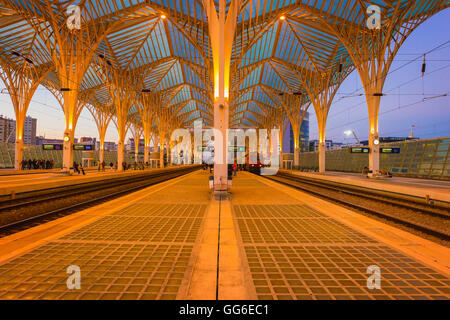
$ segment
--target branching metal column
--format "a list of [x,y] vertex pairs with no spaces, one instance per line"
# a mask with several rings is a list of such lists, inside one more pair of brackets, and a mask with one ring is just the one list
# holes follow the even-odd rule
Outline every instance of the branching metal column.
[[[227,130],[229,127],[229,94],[230,66],[231,54],[238,13],[241,4],[241,0],[232,0],[227,14],[226,11],[226,0],[219,0],[219,12],[216,11],[214,0],[203,0],[204,7],[208,18],[208,23],[213,55],[214,75],[214,95],[215,99],[214,106],[214,127],[222,137],[215,136],[215,146],[214,179],[214,190],[221,191],[227,190],[227,181],[228,177],[227,170],[227,154],[226,150],[227,142]],[[218,141],[221,137],[222,141]],[[217,150],[221,147],[221,151]]]

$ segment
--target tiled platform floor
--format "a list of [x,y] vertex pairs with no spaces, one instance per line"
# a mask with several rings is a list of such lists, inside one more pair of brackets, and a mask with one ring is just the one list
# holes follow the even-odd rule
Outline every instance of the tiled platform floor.
[[[308,205],[307,201],[302,201],[292,198],[286,201],[287,194],[273,188],[248,174],[242,174],[238,182],[234,183],[232,204],[234,220],[242,250],[243,261],[248,275],[248,282],[255,298],[262,299],[450,299],[450,279],[442,274],[382,243],[351,228]],[[372,265],[377,265],[381,271],[381,289],[367,289],[367,268]],[[325,213],[328,208],[322,208]],[[279,204],[285,202],[293,204]]]
[[[85,223],[50,240],[5,260],[0,257],[0,299],[181,299],[194,296],[201,300],[203,292],[196,296],[189,292],[193,279],[205,281],[201,274],[192,275],[203,268],[215,268],[216,254],[201,255],[203,239],[217,239],[210,223],[205,227],[206,221],[216,221],[212,208],[216,208],[208,188],[208,172],[200,171],[176,180],[138,192],[134,200],[132,194],[104,209],[104,213]],[[248,292],[249,298],[260,299],[450,299],[450,278],[436,269],[421,262],[392,245],[376,239],[368,234],[334,218],[329,212],[337,207],[323,205],[317,208],[308,197],[302,198],[250,174],[240,172],[233,182],[232,196],[229,201],[230,223],[224,220],[221,224],[229,228],[222,232],[221,247],[235,250],[240,272],[244,275],[242,283],[232,283],[236,273],[228,276],[226,267],[222,267],[232,255],[222,258],[219,279],[227,279],[233,287],[232,291],[225,285],[219,286],[219,296],[229,297],[237,287]],[[67,268],[72,264],[81,268],[81,290],[67,290]],[[367,267],[377,265],[381,271],[381,289],[367,289]],[[228,230],[235,236],[237,245],[230,246]],[[218,247],[216,241],[210,248]],[[363,219],[357,215],[351,219]],[[211,273],[216,280],[215,269]],[[221,290],[229,290],[227,295]],[[215,284],[212,288],[215,297]]]
[[[203,222],[208,202],[204,201],[209,194],[206,176],[194,174],[168,187],[144,197],[122,209],[114,210],[97,220],[59,238],[49,242],[5,263],[0,266],[0,299],[176,299],[180,292],[184,279],[188,278],[197,241]],[[68,276],[66,270],[69,265],[78,265],[81,270],[81,290],[68,290],[66,283]],[[198,195],[205,194],[202,200],[192,199],[191,204],[180,204],[175,196],[169,200],[170,194],[186,194],[186,190],[195,191]]]

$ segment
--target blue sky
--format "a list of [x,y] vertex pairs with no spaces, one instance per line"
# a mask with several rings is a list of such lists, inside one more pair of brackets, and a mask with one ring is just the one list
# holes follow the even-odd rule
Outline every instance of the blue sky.
[[[411,125],[415,124],[414,135],[423,138],[443,136],[450,135],[450,41],[450,9],[446,9],[426,21],[417,28],[404,43],[400,49],[392,65],[382,93],[388,93],[381,100],[379,126],[380,136],[408,136]],[[364,93],[359,76],[355,71],[345,80],[339,89],[330,109],[326,131],[327,139],[343,142],[354,142],[353,137],[347,138],[343,132],[352,128],[361,140],[367,139],[369,132],[367,106],[364,96],[347,97]],[[318,127],[312,106],[310,110],[310,139],[318,139]],[[421,74],[423,54],[446,42],[449,42],[435,51],[426,55],[426,74],[422,79]],[[423,93],[432,95],[449,94],[445,97],[423,100]]]
[[[402,46],[393,63],[383,91],[387,96],[382,97],[380,112],[380,136],[408,136],[411,125],[415,125],[414,135],[423,138],[446,136],[450,135],[450,41],[450,9],[446,9],[431,18],[417,28]],[[355,71],[344,82],[339,89],[330,110],[326,134],[328,139],[343,142],[353,142],[352,138],[344,136],[344,131],[351,129],[355,131],[360,139],[367,139],[368,133],[368,123],[366,102],[364,96],[348,97],[350,95],[357,95],[364,92],[358,75]],[[44,135],[50,138],[62,138],[64,130],[64,115],[56,99],[45,88],[40,87],[35,94],[30,105],[28,114],[38,119],[37,135]],[[96,125],[89,111],[85,109],[82,113],[78,122],[75,133],[76,137],[86,136],[98,137]],[[0,94],[0,114],[14,118],[13,107],[7,94]],[[310,110],[310,139],[318,139],[317,124],[312,106]],[[424,77],[420,77],[423,54],[428,51],[446,42],[441,48],[427,55],[427,73]],[[117,131],[112,121],[106,135],[106,141],[115,141],[117,137]],[[448,96],[431,99],[423,101],[424,97],[431,95],[435,96],[448,93]],[[5,88],[4,84],[0,81],[0,88]]]

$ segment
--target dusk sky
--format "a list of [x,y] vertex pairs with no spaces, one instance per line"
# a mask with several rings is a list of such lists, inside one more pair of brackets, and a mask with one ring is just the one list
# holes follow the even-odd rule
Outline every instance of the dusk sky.
[[[396,57],[385,84],[383,92],[388,95],[382,97],[380,112],[380,136],[408,136],[411,125],[415,125],[414,135],[423,138],[446,136],[450,136],[450,9],[446,9],[428,20],[416,29],[403,45]],[[365,96],[348,97],[363,93],[362,86],[357,72],[353,72],[344,82],[338,91],[330,110],[326,132],[327,138],[340,142],[354,142],[353,138],[344,136],[344,131],[351,129],[355,131],[361,140],[368,139],[368,120]],[[64,115],[59,104],[52,94],[41,86],[34,96],[27,115],[38,119],[37,135],[44,135],[49,138],[62,138],[64,130]],[[85,109],[82,113],[76,128],[76,137],[86,136],[98,137],[96,125],[89,111]],[[15,119],[12,105],[8,94],[0,94],[0,114]],[[312,106],[310,110],[310,139],[318,139],[317,124]],[[117,141],[117,132],[115,126],[111,121],[106,137],[106,141]],[[426,55],[427,70],[425,76],[421,78],[421,69],[423,54],[441,45],[441,47]],[[448,96],[422,100],[426,97],[444,95]],[[0,89],[6,88],[0,79]],[[406,66],[393,71],[406,64]]]

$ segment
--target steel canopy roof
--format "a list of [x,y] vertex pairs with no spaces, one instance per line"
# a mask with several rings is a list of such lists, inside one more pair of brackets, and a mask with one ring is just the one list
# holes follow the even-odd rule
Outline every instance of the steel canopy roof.
[[[370,31],[365,25],[367,18],[366,8],[369,3],[361,0],[343,1],[243,0],[238,17],[231,58],[230,101],[230,127],[262,126],[268,121],[267,117],[275,112],[283,112],[283,95],[303,95],[306,106],[310,100],[306,87],[326,73],[334,74],[330,85],[339,85],[354,68],[350,54],[329,26],[358,29],[362,35]],[[81,91],[93,107],[107,105],[111,99],[100,63],[123,70],[139,70],[142,75],[144,89],[161,95],[161,104],[184,116],[184,125],[192,125],[192,120],[201,119],[208,125],[212,125],[213,87],[212,53],[206,14],[201,0],[163,0],[153,1],[131,0],[81,1],[83,21],[92,25],[117,23],[101,42],[82,80]],[[42,37],[29,22],[31,18],[44,26],[50,24],[38,8],[47,2],[35,0],[0,1],[0,56],[4,62],[19,71],[23,68],[41,68],[52,64],[51,54]],[[448,7],[450,1],[426,1],[413,12],[405,12],[405,21],[418,16],[437,6]],[[73,1],[53,2],[53,14],[62,24],[67,17],[64,13],[69,5],[78,3]],[[47,88],[62,89],[54,70],[49,73],[43,83]],[[385,10],[386,18],[390,15],[398,1],[370,1]],[[33,16],[24,15],[32,6]],[[136,107],[131,107],[130,114],[137,113]],[[403,0],[399,5],[404,6],[408,1]],[[232,1],[227,0],[227,11]],[[219,1],[214,1],[217,9]],[[22,8],[18,13],[15,8]]]

